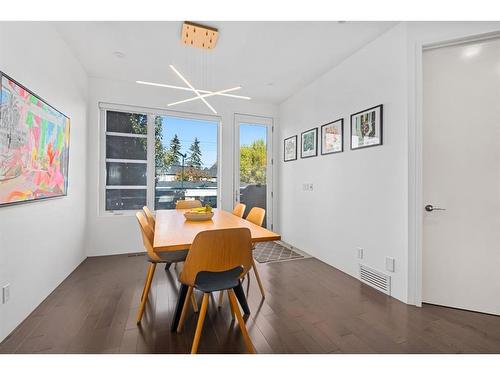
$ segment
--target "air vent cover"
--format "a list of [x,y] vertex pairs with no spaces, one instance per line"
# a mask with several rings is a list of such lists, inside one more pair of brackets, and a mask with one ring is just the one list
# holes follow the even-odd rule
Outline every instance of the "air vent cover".
[[359,264],[360,280],[366,284],[390,296],[391,290],[391,277],[362,264]]

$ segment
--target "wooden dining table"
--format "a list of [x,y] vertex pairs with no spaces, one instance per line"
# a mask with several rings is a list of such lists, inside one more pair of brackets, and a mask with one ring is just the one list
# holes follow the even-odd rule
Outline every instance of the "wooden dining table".
[[[213,209],[214,215],[211,220],[201,221],[187,221],[183,214],[188,210],[176,210],[157,210],[156,215],[155,233],[153,247],[155,252],[188,250],[197,234],[203,231],[220,229],[237,228],[249,228],[251,233],[252,243],[280,240],[282,236],[267,229],[254,224],[229,212],[219,209]],[[186,285],[181,284],[176,308],[171,326],[172,331],[176,330],[188,288]],[[245,314],[250,314],[242,286],[238,285],[234,290],[240,304]]]

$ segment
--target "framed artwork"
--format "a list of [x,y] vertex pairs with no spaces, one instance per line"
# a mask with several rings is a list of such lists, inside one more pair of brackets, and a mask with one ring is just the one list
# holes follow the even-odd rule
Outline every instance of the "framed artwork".
[[351,124],[351,150],[382,145],[383,119],[383,105],[379,105],[351,115],[350,126]]
[[29,202],[37,200],[67,195],[69,153],[70,119],[38,96],[8,76],[0,72],[0,206]]
[[297,135],[284,139],[284,161],[286,162],[290,161],[297,160]]
[[321,154],[323,155],[336,153],[343,152],[343,119],[338,119],[338,120],[331,122],[321,126]]
[[301,158],[313,157],[317,156],[317,146],[318,132],[318,128],[314,128],[301,133]]

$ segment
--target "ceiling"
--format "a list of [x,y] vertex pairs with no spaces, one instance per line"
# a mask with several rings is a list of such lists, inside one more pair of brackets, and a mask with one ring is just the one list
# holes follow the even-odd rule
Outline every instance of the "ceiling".
[[219,29],[219,39],[214,50],[205,50],[184,46],[180,41],[182,22],[55,22],[55,27],[78,58],[90,76],[134,82],[138,80],[185,86],[169,67],[172,63],[196,88],[216,91],[240,85],[242,89],[234,94],[251,96],[252,99],[279,103],[380,35],[396,23],[392,22],[205,22],[202,23]]

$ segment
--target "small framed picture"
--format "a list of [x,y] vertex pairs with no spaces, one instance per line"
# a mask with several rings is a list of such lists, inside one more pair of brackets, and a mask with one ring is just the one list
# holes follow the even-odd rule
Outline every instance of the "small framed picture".
[[338,120],[331,122],[321,126],[321,154],[323,155],[336,153],[343,152],[343,119],[338,119]]
[[317,156],[317,144],[318,132],[318,128],[314,128],[301,133],[301,158],[313,157]]
[[286,162],[290,161],[297,160],[297,135],[284,139],[284,161]]
[[351,115],[350,126],[351,124],[351,150],[382,145],[383,119],[383,105],[379,105]]

